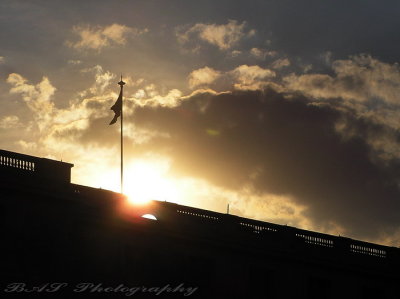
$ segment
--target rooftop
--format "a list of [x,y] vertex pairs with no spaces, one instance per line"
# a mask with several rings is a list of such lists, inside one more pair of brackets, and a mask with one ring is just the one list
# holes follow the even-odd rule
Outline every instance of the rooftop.
[[[130,206],[125,212],[125,219],[130,225],[133,221],[138,225],[154,222],[153,220],[143,219],[141,215],[148,214],[154,215],[158,224],[162,225],[163,229],[173,231],[176,223],[180,225],[180,231],[190,235],[202,236],[211,240],[223,239],[227,242],[231,241],[239,245],[243,239],[243,245],[250,240],[262,248],[269,248],[267,250],[317,253],[328,256],[357,258],[361,261],[366,258],[372,259],[379,263],[400,260],[399,248],[370,243],[340,236],[336,236],[300,229],[294,227],[276,224],[185,206],[167,202],[159,202],[155,201],[145,206]],[[42,191],[49,188],[56,188],[60,196],[66,197],[75,202],[84,202],[94,207],[120,203],[124,196],[115,192],[70,183],[72,164],[6,151],[0,149],[0,178],[2,178],[1,188],[13,188],[13,182],[19,189],[22,183]]]

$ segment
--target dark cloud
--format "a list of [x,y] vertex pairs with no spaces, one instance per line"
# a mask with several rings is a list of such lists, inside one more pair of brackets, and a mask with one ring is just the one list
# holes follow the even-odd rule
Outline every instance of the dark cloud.
[[[168,133],[171,138],[159,138],[144,146],[163,151],[174,158],[174,170],[183,174],[206,178],[212,183],[232,189],[240,189],[244,184],[252,183],[258,192],[293,196],[297,202],[308,207],[307,216],[320,227],[332,222],[344,227],[349,235],[364,238],[376,237],[384,230],[389,231],[399,224],[397,213],[400,207],[400,193],[396,183],[399,177],[398,164],[378,164],[371,161],[372,152],[365,140],[367,135],[384,133],[386,129],[355,118],[349,113],[339,112],[333,108],[310,105],[310,101],[306,98],[294,95],[286,96],[269,90],[262,92],[235,92],[231,94],[212,95],[200,94],[188,100],[177,109],[151,108],[139,108],[134,116],[136,125]],[[345,138],[335,130],[335,124],[344,119],[353,133],[351,138]]]

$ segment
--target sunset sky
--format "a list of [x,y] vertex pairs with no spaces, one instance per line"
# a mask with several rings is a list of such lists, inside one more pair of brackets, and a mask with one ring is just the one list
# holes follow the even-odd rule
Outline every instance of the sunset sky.
[[32,155],[66,161],[74,164],[72,179],[74,183],[119,191],[119,123],[109,126],[113,113],[110,108],[118,97],[120,73],[124,75],[124,117],[126,193],[132,197],[164,200],[225,213],[228,202],[232,214],[255,219],[390,245],[400,246],[400,37],[400,2],[360,0],[342,1],[255,1],[216,0],[192,1],[133,0],[39,1],[1,0],[0,5],[0,148]]

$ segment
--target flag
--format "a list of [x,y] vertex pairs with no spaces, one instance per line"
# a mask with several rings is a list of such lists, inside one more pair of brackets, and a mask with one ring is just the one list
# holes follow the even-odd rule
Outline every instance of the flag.
[[122,105],[122,88],[119,95],[119,96],[117,100],[114,105],[109,109],[112,110],[113,110],[115,114],[113,119],[112,120],[109,124],[110,125],[115,124],[117,120],[120,115],[121,115]]

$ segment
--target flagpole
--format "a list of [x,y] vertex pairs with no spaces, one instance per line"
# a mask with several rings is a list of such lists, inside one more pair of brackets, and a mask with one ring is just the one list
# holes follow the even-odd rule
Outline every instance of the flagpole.
[[121,92],[121,117],[120,119],[121,123],[120,142],[120,146],[121,154],[120,161],[121,165],[120,170],[120,181],[121,179],[120,185],[121,189],[121,193],[123,193],[123,87],[125,84],[122,79],[122,74],[121,77],[121,81],[117,83],[120,85],[121,89],[120,94]]

